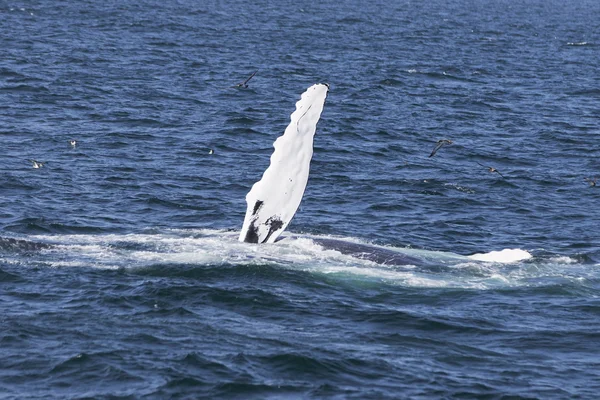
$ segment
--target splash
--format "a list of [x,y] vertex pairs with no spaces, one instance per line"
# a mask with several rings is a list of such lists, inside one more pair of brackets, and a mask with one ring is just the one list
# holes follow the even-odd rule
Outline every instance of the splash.
[[292,113],[290,123],[283,134],[274,143],[275,150],[271,157],[269,166],[263,175],[261,180],[255,183],[246,197],[247,205],[247,211],[239,239],[240,241],[254,243],[273,243],[286,228],[297,210],[303,196],[308,180],[311,159],[313,152],[313,139],[320,116],[322,112],[329,87],[325,84],[316,84],[307,89],[296,104],[296,110]]
[[524,250],[520,249],[506,249],[499,251],[493,251],[486,253],[480,253],[474,254],[467,257],[473,260],[489,262],[506,263],[513,263],[525,260],[532,258],[532,255],[528,252]]

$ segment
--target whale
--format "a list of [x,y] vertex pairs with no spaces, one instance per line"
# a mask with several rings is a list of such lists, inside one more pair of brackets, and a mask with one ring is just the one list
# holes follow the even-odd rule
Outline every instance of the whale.
[[[290,122],[283,134],[275,140],[273,153],[270,159],[270,164],[259,181],[254,184],[246,196],[247,209],[238,241],[259,244],[271,244],[288,238],[280,237],[297,211],[307,185],[313,151],[313,142],[319,120],[323,111],[329,88],[329,84],[315,84],[307,89],[296,104],[296,108],[290,117]],[[372,261],[378,264],[402,266],[408,265],[423,266],[432,266],[429,261],[411,256],[397,249],[327,237],[308,237],[316,244],[327,250],[334,250],[358,259]],[[463,258],[476,261],[509,263],[528,259],[532,257],[529,252],[519,249],[505,249],[488,253],[478,253],[468,256],[463,256],[452,254],[450,258]],[[446,144],[452,141],[438,141]],[[440,145],[431,154],[438,150]]]
[[[282,243],[281,249],[286,249],[284,242],[302,238],[297,248],[302,250],[306,239],[325,250],[332,250],[359,260],[364,260],[387,266],[416,266],[428,268],[432,271],[460,262],[474,261],[479,262],[498,262],[509,263],[528,259],[532,257],[528,252],[518,249],[507,249],[464,256],[452,253],[435,252],[432,257],[431,252],[377,245],[357,238],[342,238],[320,235],[298,234],[282,235],[297,211],[307,186],[313,152],[313,145],[318,123],[322,114],[329,90],[329,84],[315,84],[307,89],[297,102],[295,111],[291,114],[289,124],[282,135],[275,140],[273,153],[270,158],[270,163],[259,181],[253,184],[246,196],[247,209],[239,236],[236,231],[216,234],[229,248],[237,253],[241,248],[235,244],[237,235],[237,241],[259,246]],[[36,236],[34,240],[8,237],[0,237],[0,255],[24,254],[29,257],[33,253],[55,248],[64,249],[73,243],[74,238],[68,234],[66,238],[42,237]],[[253,258],[262,253],[249,246],[247,258]],[[101,239],[94,237],[92,241],[95,245]],[[110,244],[106,247],[110,252],[112,248]],[[268,257],[273,252],[265,251]],[[74,251],[82,251],[78,248]]]
[[[280,236],[289,224],[298,209],[307,185],[313,151],[314,138],[321,115],[323,111],[329,88],[329,84],[315,84],[307,89],[296,104],[296,108],[290,117],[290,121],[282,136],[278,137],[273,144],[274,150],[270,159],[270,164],[259,181],[254,184],[246,196],[247,209],[238,241],[258,244],[275,243],[286,238]],[[324,248],[337,251],[345,255],[382,264],[393,265],[422,264],[423,261],[399,252],[372,245],[356,243],[332,238],[311,238],[314,243]]]

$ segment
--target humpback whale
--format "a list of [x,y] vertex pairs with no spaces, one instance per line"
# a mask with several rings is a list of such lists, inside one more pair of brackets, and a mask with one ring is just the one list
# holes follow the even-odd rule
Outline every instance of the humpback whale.
[[[281,239],[285,240],[279,248],[270,248],[277,257],[280,248],[286,251],[286,242],[290,243],[295,238],[281,238],[282,234],[297,211],[307,185],[313,149],[313,139],[329,90],[328,84],[317,84],[308,88],[301,96],[282,136],[276,139],[268,168],[264,172],[261,179],[253,185],[246,197],[247,209],[243,225],[237,241],[253,243],[274,243]],[[350,256],[358,260],[366,260],[382,265],[427,267],[429,271],[437,271],[458,262],[472,261],[495,262],[513,262],[530,258],[531,254],[519,249],[506,249],[502,251],[462,256],[456,254],[436,252],[435,260],[423,252],[398,249],[361,242],[357,243],[353,238],[340,238],[306,235],[302,235],[302,239],[308,239],[312,244]],[[92,242],[94,247],[91,259],[98,256],[95,247],[101,241],[104,250],[118,258],[116,265],[131,265],[131,258],[138,258],[139,248],[145,249],[147,242],[145,238],[140,241],[131,240],[128,235],[114,239],[99,238],[95,235],[84,235],[82,241],[72,234],[47,241],[47,237],[34,237],[42,242],[25,240],[20,238],[0,237],[0,256],[27,255],[49,249],[58,249],[62,252],[73,250],[78,264],[80,259],[76,256]],[[227,243],[233,241],[233,247],[218,245],[220,253],[222,247],[234,252],[237,259],[240,246],[235,244],[237,233],[222,233],[218,236]],[[161,250],[151,256],[151,266],[157,257],[163,260],[166,254]],[[246,248],[249,259],[254,259],[256,253],[254,248]],[[121,250],[113,252],[114,243],[130,255],[123,258]],[[219,253],[217,257],[220,263],[224,259],[230,260],[230,256]],[[104,254],[96,264],[106,265]],[[147,259],[142,256],[139,265],[147,265]],[[181,239],[187,244],[190,235],[186,234]],[[304,241],[298,241],[299,246],[294,248],[302,250]],[[89,258],[86,254],[82,262],[87,265]],[[206,262],[205,253],[199,262]],[[209,253],[210,263],[215,260]],[[197,234],[192,234],[194,241]],[[110,267],[114,265],[111,258]],[[128,242],[123,247],[122,242]],[[261,254],[260,260],[265,259]]]
[[[296,104],[296,110],[291,114],[290,121],[283,135],[276,139],[269,166],[259,181],[255,183],[246,197],[247,209],[243,225],[239,237],[239,241],[251,243],[275,243],[285,229],[298,209],[307,184],[313,150],[313,140],[318,122],[322,113],[329,88],[328,84],[315,84],[307,89]],[[371,245],[355,243],[333,238],[312,238],[313,242],[328,249],[336,250],[343,254],[379,263],[392,265],[423,264],[423,261],[399,252]]]

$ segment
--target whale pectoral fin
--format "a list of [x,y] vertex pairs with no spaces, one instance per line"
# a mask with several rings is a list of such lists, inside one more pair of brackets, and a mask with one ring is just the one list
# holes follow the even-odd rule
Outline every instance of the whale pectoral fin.
[[285,229],[298,209],[307,184],[313,150],[313,139],[325,102],[329,87],[325,84],[316,84],[307,89],[296,104],[296,109],[291,115],[290,122],[283,135],[277,138],[274,144],[274,151],[270,159],[270,165],[264,173],[260,181],[256,182],[246,197],[247,209],[243,225],[239,237],[239,241],[254,243],[273,243]]

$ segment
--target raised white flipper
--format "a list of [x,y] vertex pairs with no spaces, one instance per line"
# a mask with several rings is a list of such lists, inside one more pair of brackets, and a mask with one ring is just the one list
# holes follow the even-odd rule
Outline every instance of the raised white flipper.
[[239,241],[255,243],[273,243],[285,229],[293,217],[298,208],[304,193],[308,179],[311,159],[313,152],[313,139],[320,116],[322,112],[329,87],[325,84],[316,84],[307,89],[296,104],[296,109],[291,115],[291,121],[282,136],[278,137],[274,144],[275,149],[270,159],[270,165],[264,173],[261,180],[255,183],[246,197],[248,206]]

